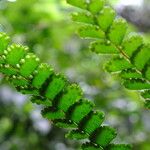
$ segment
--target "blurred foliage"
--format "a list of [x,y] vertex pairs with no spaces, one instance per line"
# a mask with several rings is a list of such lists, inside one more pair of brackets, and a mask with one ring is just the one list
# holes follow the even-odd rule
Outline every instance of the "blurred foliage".
[[[14,42],[24,44],[29,46],[31,50],[35,52],[43,61],[50,64],[58,71],[67,75],[71,81],[79,83],[83,89],[87,98],[93,99],[96,104],[96,109],[102,109],[106,114],[106,124],[110,124],[116,128],[117,128],[119,134],[117,140],[126,142],[133,143],[135,150],[149,150],[150,144],[150,122],[149,120],[150,112],[144,109],[142,99],[134,92],[130,92],[124,89],[121,85],[120,79],[116,76],[112,77],[104,71],[102,65],[106,58],[94,54],[88,50],[88,42],[82,40],[74,33],[77,28],[76,24],[70,21],[69,14],[73,10],[65,2],[65,0],[19,0],[12,2],[13,1],[0,0],[0,30],[7,32],[12,38]],[[0,150],[28,150],[32,149],[41,150],[45,149],[54,150],[66,150],[77,149],[78,144],[71,141],[67,141],[64,137],[64,131],[60,129],[53,127],[51,123],[45,126],[45,120],[42,120],[39,113],[40,107],[30,103],[30,97],[26,97],[22,100],[24,96],[17,93],[14,90],[10,85],[6,89],[2,79],[1,83],[0,94],[0,128],[1,126],[0,135]],[[39,124],[36,120],[41,120],[40,126],[38,126]],[[46,130],[38,130],[41,128]]]

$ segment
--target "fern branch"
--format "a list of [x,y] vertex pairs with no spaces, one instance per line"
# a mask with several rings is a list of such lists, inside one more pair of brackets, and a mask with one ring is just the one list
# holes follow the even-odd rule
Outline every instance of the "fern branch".
[[122,18],[117,16],[115,10],[110,6],[106,2],[106,0],[77,0],[79,1],[73,0],[67,0],[68,3],[74,6],[82,8],[82,12],[72,14],[72,20],[80,23],[83,25],[79,29],[78,34],[83,38],[89,38],[95,41],[91,43],[90,48],[93,52],[100,54],[108,54],[115,55],[113,59],[108,62],[105,67],[108,72],[115,73],[119,74],[123,81],[125,87],[131,90],[138,90],[141,94],[141,95],[145,100],[145,106],[150,109],[150,45],[143,42],[143,38],[140,34],[134,33],[129,33],[127,24],[126,20]]
[[32,53],[28,53],[28,47],[16,44],[9,45],[9,38],[6,34],[1,32],[0,35],[0,71],[5,75],[4,78],[14,85],[16,89],[24,94],[30,94],[32,97],[32,102],[43,106],[42,114],[44,118],[50,119],[55,125],[62,128],[66,128],[70,129],[66,136],[67,138],[80,140],[85,139],[87,140],[87,143],[83,143],[81,149],[84,150],[130,150],[132,146],[124,144],[112,144],[111,142],[116,136],[116,130],[108,126],[102,124],[104,120],[104,116],[103,112],[94,110],[94,104],[88,100],[83,97],[82,91],[78,85],[69,83],[65,77],[60,74],[56,74],[52,68],[47,64],[40,62],[39,58]]

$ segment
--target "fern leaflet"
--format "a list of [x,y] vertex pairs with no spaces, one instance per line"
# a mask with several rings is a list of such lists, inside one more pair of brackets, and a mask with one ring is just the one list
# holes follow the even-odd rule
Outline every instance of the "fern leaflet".
[[95,40],[90,44],[90,49],[94,52],[100,54],[109,54],[114,55],[113,59],[108,62],[105,67],[108,72],[115,73],[119,74],[123,81],[125,87],[131,90],[138,90],[141,94],[141,95],[145,100],[145,106],[150,109],[150,45],[145,43],[144,43],[143,39],[141,35],[136,33],[129,33],[127,24],[126,20],[122,18],[117,16],[113,8],[107,4],[106,0],[67,0],[68,3],[84,10],[77,13],[72,13],[72,20],[78,22],[82,24],[78,31],[80,37],[85,38],[89,38]]

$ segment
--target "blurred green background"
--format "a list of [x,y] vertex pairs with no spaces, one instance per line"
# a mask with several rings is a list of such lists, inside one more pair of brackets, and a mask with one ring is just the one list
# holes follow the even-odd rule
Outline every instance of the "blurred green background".
[[[116,76],[112,76],[103,70],[103,64],[110,58],[107,56],[96,55],[88,50],[88,40],[82,40],[74,33],[77,29],[78,25],[71,21],[69,14],[76,9],[69,6],[65,3],[65,0],[15,0],[0,0],[0,31],[6,32],[10,35],[13,42],[28,45],[31,51],[35,52],[43,61],[48,63],[54,67],[56,71],[64,74],[69,78],[71,82],[76,82],[82,87],[86,98],[94,101],[97,109],[103,110],[106,114],[105,124],[109,124],[117,129],[118,135],[116,142],[132,143],[134,147],[133,150],[150,150],[150,112],[144,109],[143,102],[137,93],[126,90],[121,84],[121,80]],[[0,75],[0,134],[0,150],[71,150],[75,150],[79,148],[79,142],[67,140],[64,138],[65,130],[59,129],[53,126],[50,121],[43,119],[40,113],[41,107],[31,103],[29,96],[20,94],[15,91],[15,89],[3,81],[3,76]],[[110,2],[118,12],[130,22],[130,28],[137,31],[139,30],[142,33],[146,32],[145,40],[149,41],[150,20],[148,21],[150,14],[150,9],[147,9],[150,5],[148,0],[143,1],[141,0],[128,0],[124,1],[114,0],[110,0]],[[142,14],[146,14],[143,19]]]

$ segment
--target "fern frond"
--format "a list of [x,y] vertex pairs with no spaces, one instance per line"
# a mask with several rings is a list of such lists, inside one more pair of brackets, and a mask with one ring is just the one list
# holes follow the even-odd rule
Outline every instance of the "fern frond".
[[83,97],[83,93],[81,89],[78,85],[69,83],[69,81],[61,74],[56,74],[52,68],[52,67],[47,64],[40,62],[39,58],[32,53],[28,53],[28,48],[24,46],[16,44],[9,45],[9,37],[4,33],[0,33],[0,39],[1,37],[0,46],[0,71],[5,75],[4,78],[14,85],[16,89],[24,94],[30,94],[32,97],[32,102],[43,106],[42,114],[45,118],[49,119],[57,126],[63,128],[68,128],[70,132],[65,136],[71,139],[76,139],[80,140],[83,139],[87,139],[88,143],[82,145],[82,150],[128,150],[132,149],[130,145],[120,144],[122,145],[114,144],[110,143],[116,136],[116,130],[110,127],[102,125],[104,120],[104,116],[103,112],[94,110],[94,104],[88,100]]
[[136,33],[129,33],[127,24],[126,20],[122,18],[117,16],[115,10],[104,0],[78,0],[78,3],[76,3],[76,0],[67,0],[68,4],[78,7],[84,5],[84,7],[79,7],[83,9],[81,12],[73,14],[72,19],[73,21],[78,22],[82,24],[78,31],[79,35],[83,38],[89,38],[95,40],[90,44],[90,49],[94,52],[100,54],[109,54],[114,55],[114,58],[108,62],[105,68],[109,72],[113,73],[117,73],[121,77],[126,88],[133,90],[138,90],[145,99],[145,106],[150,109],[150,101],[149,97],[143,95],[143,91],[147,90],[149,93],[150,87],[150,44],[145,44],[141,35]]

